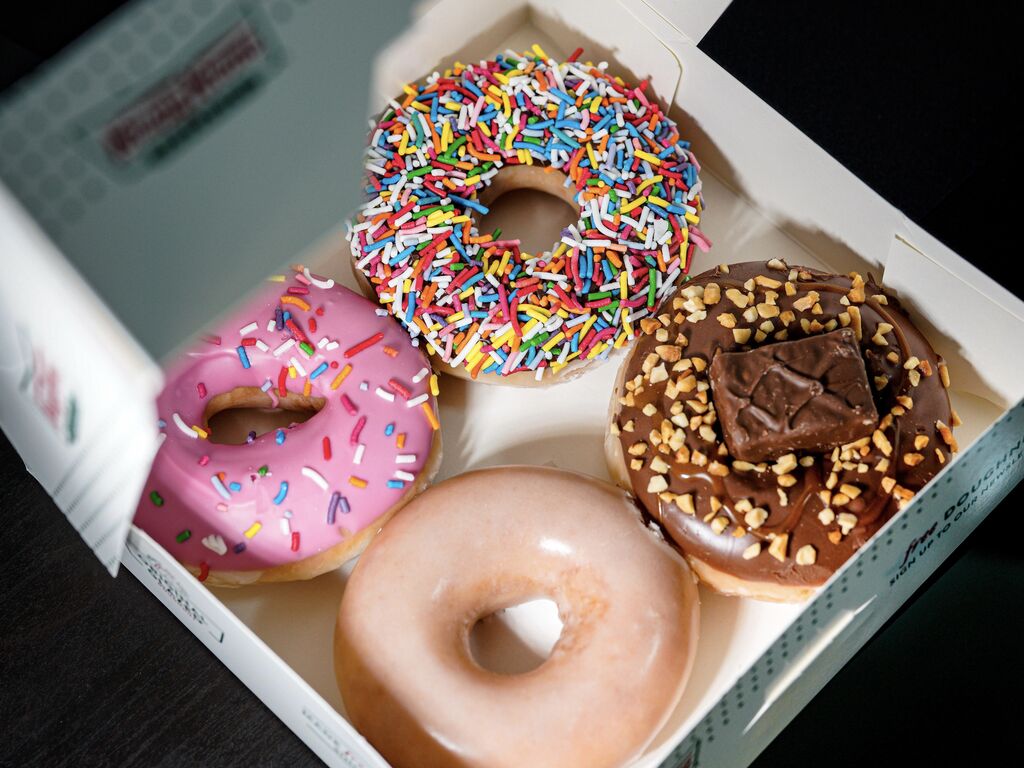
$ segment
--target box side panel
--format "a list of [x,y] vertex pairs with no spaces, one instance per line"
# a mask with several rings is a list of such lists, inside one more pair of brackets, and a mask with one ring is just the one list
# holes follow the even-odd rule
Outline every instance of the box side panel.
[[201,584],[141,530],[132,527],[123,559],[126,567],[313,751],[331,768],[387,768],[387,764],[364,738]]
[[747,766],[964,539],[1024,476],[1024,400],[1005,413],[968,451],[942,473],[836,575],[787,631],[737,682],[700,723],[660,764],[665,768],[689,766]]
[[29,472],[35,476],[107,569],[116,574],[126,534],[157,444],[155,399],[162,374],[4,187],[0,187],[0,426],[23,458]]

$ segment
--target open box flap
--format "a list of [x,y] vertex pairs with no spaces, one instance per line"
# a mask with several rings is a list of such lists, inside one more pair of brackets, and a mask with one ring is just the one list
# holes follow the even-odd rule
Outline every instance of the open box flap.
[[[157,448],[155,399],[161,383],[161,372],[22,208],[0,184],[0,263],[4,275],[0,283],[0,427],[18,450],[28,469],[48,492],[112,575],[116,575],[124,543],[151,460]],[[30,512],[10,510],[10,515]]]

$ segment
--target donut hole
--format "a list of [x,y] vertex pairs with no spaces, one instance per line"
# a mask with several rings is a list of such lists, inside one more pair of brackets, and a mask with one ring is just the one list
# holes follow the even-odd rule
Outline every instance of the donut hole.
[[481,203],[490,209],[485,215],[470,211],[481,233],[492,233],[500,229],[500,240],[520,240],[520,250],[525,253],[536,254],[552,250],[562,237],[562,230],[579,222],[579,211],[572,199],[573,188],[565,189],[562,185],[566,177],[560,171],[546,170],[538,166],[514,166],[504,168],[493,178],[491,184],[480,196]]
[[511,675],[525,674],[539,667],[550,657],[552,650],[562,634],[563,624],[560,618],[557,603],[545,598],[528,601],[493,612],[478,619],[469,633],[469,645],[472,658],[482,668],[498,674]]
[[205,421],[209,428],[209,442],[225,445],[239,445],[247,443],[250,439],[279,429],[286,429],[310,420],[324,407],[326,399],[316,397],[307,397],[291,392],[284,398],[279,399],[277,406],[273,406],[273,400],[260,389],[251,387],[239,387],[211,398],[205,412]]

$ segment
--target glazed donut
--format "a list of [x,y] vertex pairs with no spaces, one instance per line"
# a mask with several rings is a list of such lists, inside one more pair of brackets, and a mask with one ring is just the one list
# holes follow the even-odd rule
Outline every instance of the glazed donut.
[[[531,53],[505,53],[492,60],[433,73],[423,84],[406,86],[403,101],[394,101],[372,126],[366,160],[367,198],[349,232],[355,267],[383,305],[455,375],[520,385],[566,376],[595,360],[601,360],[634,337],[636,322],[652,313],[688,268],[694,247],[706,249],[710,244],[697,228],[702,206],[698,162],[656,100],[648,97],[646,80],[636,88],[605,72],[605,65],[577,62],[580,51],[558,64],[535,45]],[[543,190],[578,208],[580,217],[546,253],[522,253],[519,241],[481,232],[472,214],[487,214],[489,203],[505,191],[526,186]]]
[[[157,403],[163,437],[136,514],[136,524],[201,578],[216,586],[307,579],[333,569],[362,550],[370,538],[391,515],[429,482],[441,461],[434,379],[424,353],[411,345],[408,335],[372,302],[302,268],[289,278],[279,277],[181,356],[170,368]],[[242,407],[318,412],[308,421],[258,435],[251,431],[244,444],[229,445],[212,442],[210,419],[223,410]]]
[[830,274],[773,261],[720,266],[691,280],[665,306],[665,313],[644,322],[644,334],[622,366],[611,406],[611,429],[606,445],[610,470],[681,549],[700,578],[719,592],[780,601],[804,600],[944,466],[958,448],[950,427],[960,424],[949,403],[947,368],[896,301],[869,277]]
[[[692,665],[698,629],[698,599],[695,580],[683,560],[645,525],[628,495],[606,483],[559,469],[519,466],[474,471],[435,485],[407,506],[365,552],[347,584],[340,607],[335,638],[335,671],[348,716],[359,730],[395,768],[447,766],[559,766],[620,766],[639,756],[665,722],[678,701]],[[470,652],[470,633],[477,621],[493,612],[544,596],[556,603],[564,628],[548,659],[532,671],[514,675],[499,674],[480,667]]]

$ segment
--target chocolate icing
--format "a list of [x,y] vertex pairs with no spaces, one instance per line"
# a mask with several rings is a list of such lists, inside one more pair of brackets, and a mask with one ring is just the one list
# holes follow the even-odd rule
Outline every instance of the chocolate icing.
[[[617,432],[633,490],[646,511],[684,552],[741,579],[799,586],[820,585],[948,462],[956,446],[949,427],[956,424],[945,388],[949,381],[941,361],[898,304],[870,278],[830,274],[773,261],[720,266],[689,281],[651,317],[641,320],[643,333],[625,364],[622,390],[616,393],[612,431]],[[830,332],[849,327],[857,338],[880,422],[871,435],[822,453],[795,451],[759,465],[733,458],[726,447],[708,379],[708,366],[716,355]]]
[[741,352],[723,352],[714,357],[709,370],[713,400],[727,447],[734,458],[752,462],[774,459],[794,450],[821,452],[871,434],[878,423],[878,416],[872,397],[863,359],[853,329],[842,329],[796,340],[782,341]]

